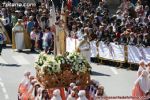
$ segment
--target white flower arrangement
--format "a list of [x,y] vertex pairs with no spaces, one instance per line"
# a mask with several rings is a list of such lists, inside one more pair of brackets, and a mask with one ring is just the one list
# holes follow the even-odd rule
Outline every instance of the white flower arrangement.
[[[66,66],[73,72],[77,73],[81,73],[79,72],[84,73],[88,72],[92,69],[91,68],[87,60],[78,53],[70,53],[66,55],[62,56],[57,56],[55,57],[51,55],[48,55],[42,52],[43,53],[40,53],[38,58],[36,62],[35,63],[35,68],[40,70],[40,72],[42,75],[45,74],[50,74],[61,73],[59,72],[63,71],[63,67]],[[65,66],[62,66],[63,65]]]
[[69,59],[72,66],[71,65],[71,70],[76,72],[80,72],[85,73],[90,71],[91,69],[91,68],[87,60],[78,53],[70,53],[67,57],[67,59]]
[[35,66],[37,78],[42,85],[46,88],[60,87],[65,86],[69,86],[69,85],[73,80],[76,84],[80,85],[87,84],[88,81],[89,83],[90,78],[90,74],[88,73],[91,69],[91,68],[87,60],[78,53],[69,53],[65,55],[61,56],[57,56],[55,57],[51,55],[46,54],[42,52],[39,56],[35,63]]
[[35,63],[35,68],[40,69],[40,71],[42,75],[45,74],[52,74],[61,72],[60,64],[55,62],[54,56],[50,55],[48,55],[42,52],[43,53],[40,53],[38,58],[36,62]]

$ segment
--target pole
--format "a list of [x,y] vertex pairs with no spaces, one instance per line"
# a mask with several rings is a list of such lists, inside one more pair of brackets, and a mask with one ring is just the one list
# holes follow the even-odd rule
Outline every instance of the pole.
[[55,28],[54,37],[54,55],[56,58],[57,52],[57,42],[56,44],[57,38],[57,34],[56,36],[57,32],[56,34],[56,27],[58,26],[52,26]]
[[125,67],[127,67],[128,61],[128,45],[124,45],[124,55],[125,63]]

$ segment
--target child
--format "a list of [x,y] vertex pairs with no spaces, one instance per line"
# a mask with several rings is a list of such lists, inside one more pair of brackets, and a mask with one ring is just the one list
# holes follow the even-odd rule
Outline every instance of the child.
[[32,28],[32,30],[30,34],[31,44],[31,52],[34,52],[35,51],[35,47],[36,35],[36,28]]
[[48,53],[48,51],[51,45],[52,37],[52,33],[50,32],[50,28],[46,27],[48,28],[45,28],[45,31],[42,38],[43,40],[43,45],[42,43],[44,51],[47,53]]
[[4,34],[0,32],[0,56],[2,51],[4,41],[6,41],[6,38]]

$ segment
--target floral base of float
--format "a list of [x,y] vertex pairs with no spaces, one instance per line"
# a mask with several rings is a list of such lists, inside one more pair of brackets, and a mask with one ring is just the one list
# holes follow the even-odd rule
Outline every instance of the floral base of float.
[[36,62],[35,61],[36,76],[38,80],[45,88],[50,89],[48,88],[63,87],[67,87],[73,82],[77,84],[79,86],[86,86],[90,81],[90,72],[91,68],[90,65],[87,60],[78,53],[65,53],[64,55],[53,57],[55,56],[44,54],[46,53],[41,53],[38,58]]

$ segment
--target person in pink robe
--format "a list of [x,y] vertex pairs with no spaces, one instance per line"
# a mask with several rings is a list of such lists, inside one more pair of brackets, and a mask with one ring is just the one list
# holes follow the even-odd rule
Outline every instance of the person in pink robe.
[[[143,70],[141,74],[137,80],[135,82],[132,92],[132,96],[134,97],[145,96],[146,92],[147,94],[148,88],[148,72],[145,70]],[[138,98],[137,97],[137,99],[138,99]],[[135,100],[135,99],[134,98],[134,100]]]
[[24,78],[19,85],[18,91],[19,95],[20,95],[27,91],[26,86],[27,85],[29,81],[29,77],[31,73],[29,72],[25,72],[24,74]]

